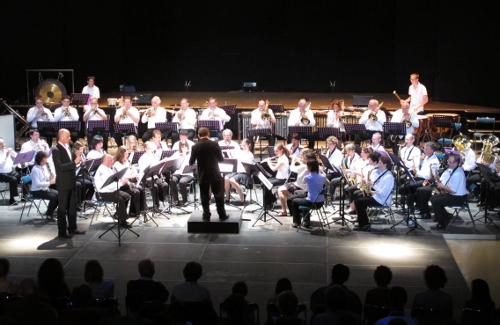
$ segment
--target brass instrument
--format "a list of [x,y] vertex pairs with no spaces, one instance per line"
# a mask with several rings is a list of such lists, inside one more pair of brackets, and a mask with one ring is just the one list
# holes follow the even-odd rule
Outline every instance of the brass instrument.
[[271,116],[268,111],[269,101],[270,100],[266,100],[265,107],[263,113],[262,112],[261,119],[265,122],[270,121],[271,117]]
[[[355,185],[356,181],[356,177],[355,175],[351,173],[351,177],[350,175],[348,179],[348,184],[352,186],[353,185]],[[344,170],[348,169],[346,163],[348,157],[342,159],[342,166],[343,170]]]
[[122,120],[126,119],[129,108],[125,107],[124,106],[122,113],[122,115],[120,116]]
[[[446,190],[442,189],[440,189],[436,187],[432,190],[432,194],[430,195],[434,195],[445,194],[448,192]],[[436,184],[441,182],[438,172],[437,171],[435,177],[434,175],[435,183]],[[432,167],[431,169],[431,174],[432,172]]]
[[365,182],[363,182],[364,177],[363,173],[363,169],[370,166],[371,165],[365,165],[361,170],[362,181],[358,184],[358,189],[362,191],[363,197],[366,197],[371,196],[371,189],[368,185],[367,182],[371,181],[370,180],[370,175],[372,170],[369,171],[367,175],[367,181]]
[[213,109],[209,108],[208,119],[213,120],[215,119],[215,113]]
[[374,112],[369,114],[369,117],[368,117],[370,121],[375,122],[378,120],[377,116],[376,116],[381,107],[383,106],[384,102],[381,102],[377,108]]
[[63,107],[63,113],[65,117],[69,117],[70,115],[69,111],[69,107],[65,107],[64,109]]
[[307,113],[309,112],[311,104],[311,102],[308,102],[304,112],[302,113],[302,117],[300,121],[301,123],[305,125],[309,125],[310,124],[310,120],[307,117]]
[[[499,138],[492,134],[490,135],[486,134],[480,137],[483,144],[483,147],[481,153],[480,158],[484,163],[489,165],[490,164],[494,161],[497,154],[493,152],[492,147],[496,146],[499,142]],[[500,164],[497,164],[498,167]]]
[[153,111],[156,109],[153,108],[151,108],[147,110],[146,114],[148,118],[152,116]]
[[427,186],[432,184],[435,183],[436,179],[434,174],[433,171],[432,166],[435,164],[431,164],[429,165],[430,175],[430,179],[428,180],[424,180],[423,185],[423,186]]
[[339,122],[343,124],[347,123],[347,117],[345,115],[345,109],[344,100],[342,99],[340,100],[341,106],[341,110],[340,115]]
[[454,147],[456,147],[460,153],[462,161],[462,164],[465,160],[465,151],[469,149],[471,145],[471,144],[470,140],[465,137],[460,133],[459,135],[455,136],[452,140]]
[[393,93],[397,98],[399,101],[403,101],[402,100],[395,90],[394,89]]

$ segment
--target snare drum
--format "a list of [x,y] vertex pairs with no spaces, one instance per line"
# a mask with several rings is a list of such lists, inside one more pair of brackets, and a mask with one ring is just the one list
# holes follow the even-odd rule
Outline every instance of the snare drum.
[[116,106],[118,99],[116,98],[108,98],[107,100],[108,106]]

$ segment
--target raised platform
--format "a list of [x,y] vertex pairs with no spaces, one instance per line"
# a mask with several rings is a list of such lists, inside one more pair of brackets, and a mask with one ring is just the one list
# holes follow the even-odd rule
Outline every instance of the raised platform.
[[238,211],[227,211],[228,219],[222,221],[218,219],[217,213],[212,213],[211,220],[206,220],[202,219],[202,212],[198,210],[194,210],[188,220],[187,225],[187,229],[188,233],[227,233],[238,234],[240,229],[242,220],[241,213]]

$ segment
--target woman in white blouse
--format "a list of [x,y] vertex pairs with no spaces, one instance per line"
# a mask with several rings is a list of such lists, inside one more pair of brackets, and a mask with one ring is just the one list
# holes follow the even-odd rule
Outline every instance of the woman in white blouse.
[[[274,185],[283,185],[286,181],[289,175],[289,152],[287,148],[281,144],[279,144],[273,148],[278,158],[277,162],[274,164],[270,158],[266,158],[269,168],[274,172],[276,172],[276,176],[274,178],[270,178],[269,181]],[[271,209],[274,203],[277,199],[273,193],[264,186],[265,193],[266,205]]]
[[225,200],[226,203],[229,203],[231,197],[230,194],[230,190],[231,186],[236,190],[240,198],[240,202],[243,203],[245,202],[245,196],[242,191],[240,184],[241,184],[248,188],[251,183],[251,176],[246,173],[241,162],[251,164],[254,160],[254,156],[251,150],[251,143],[249,139],[243,139],[241,144],[242,150],[238,152],[237,156],[238,160],[238,168],[237,172],[229,174],[224,177],[226,199]]
[[31,192],[35,197],[49,200],[49,204],[47,210],[45,214],[48,221],[55,221],[56,219],[53,215],[55,210],[58,205],[58,191],[49,187],[57,182],[54,174],[49,170],[47,163],[47,154],[42,151],[38,151],[35,157],[35,164],[31,172],[32,183],[31,184]]
[[[173,173],[170,180],[171,192],[174,203],[174,205],[179,206],[186,206],[188,203],[188,183],[195,178],[193,176],[193,170],[189,173],[183,173],[186,166],[189,165],[190,154],[188,142],[182,142],[182,140],[179,144],[179,152],[177,152],[171,157],[177,157],[177,159],[181,159],[180,167]],[[179,185],[183,203],[179,203],[179,195],[177,185]]]
[[101,136],[97,135],[95,136],[94,136],[92,140],[91,147],[92,150],[87,154],[87,158],[88,160],[97,159],[101,159],[106,152],[103,149],[103,139]]

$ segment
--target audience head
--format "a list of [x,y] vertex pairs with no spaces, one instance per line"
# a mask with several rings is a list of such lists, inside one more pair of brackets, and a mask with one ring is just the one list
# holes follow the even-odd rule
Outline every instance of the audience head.
[[441,288],[443,288],[447,281],[447,278],[445,273],[443,269],[437,265],[430,265],[425,269],[424,274],[424,278],[426,286],[431,290],[438,290]]
[[390,299],[391,305],[393,310],[397,310],[401,311],[404,310],[405,306],[407,302],[407,294],[406,290],[402,287],[399,286],[395,286],[390,289]]
[[402,318],[401,318],[396,317],[392,319],[386,324],[391,325],[407,325],[407,322]]
[[232,288],[232,294],[238,294],[244,297],[246,297],[248,293],[248,287],[245,281],[239,281],[235,283]]
[[238,324],[244,320],[245,316],[247,316],[246,312],[248,308],[248,304],[242,295],[233,293],[233,294],[226,298],[223,302],[223,308],[226,312],[228,316],[233,322],[233,323]]
[[138,264],[138,268],[139,274],[143,277],[151,278],[154,276],[155,272],[155,266],[153,262],[149,259],[143,259],[145,260],[141,260]]
[[201,279],[202,273],[202,265],[199,263],[193,261],[189,262],[188,262],[183,270],[183,274],[186,280],[186,281],[193,282],[197,282],[200,277]]
[[104,272],[102,267],[100,263],[96,260],[90,260],[86,263],[84,273],[84,278],[87,283],[98,283],[103,281],[103,276]]
[[279,294],[285,291],[292,291],[292,285],[291,281],[287,278],[280,278],[277,282],[275,288],[275,294]]
[[340,317],[336,323],[336,325],[357,325],[357,322],[353,315],[345,313]]
[[9,272],[10,270],[10,263],[7,259],[3,258],[1,258],[0,261],[0,278],[5,278]]
[[279,295],[278,306],[280,310],[284,316],[293,316],[296,314],[298,307],[298,299],[296,295],[291,291],[287,291],[283,292]]
[[347,296],[348,298],[347,292],[342,286],[338,285],[332,285],[334,286],[329,286],[325,292],[325,301],[326,307],[334,311],[345,310],[347,305]]
[[73,290],[70,298],[74,308],[83,308],[88,306],[92,303],[93,299],[93,292],[91,287],[86,284],[82,284],[84,285],[76,286]]
[[374,272],[374,279],[378,287],[387,287],[390,283],[392,279],[392,272],[389,267],[383,265],[379,265]]
[[471,285],[472,297],[480,302],[484,304],[491,304],[492,300],[490,294],[490,290],[488,284],[485,280],[479,279],[474,279],[471,283]]
[[25,298],[36,297],[38,294],[38,286],[36,281],[32,278],[24,278],[20,283],[20,288],[18,294],[23,297]]
[[333,266],[331,274],[331,279],[333,284],[342,285],[346,282],[348,281],[350,274],[350,270],[348,266],[341,264],[337,264]]
[[38,270],[38,282],[39,290],[45,292],[52,298],[52,293],[59,293],[60,289],[64,282],[64,272],[63,267],[61,263],[58,259],[54,258],[49,258],[44,261],[40,266]]

